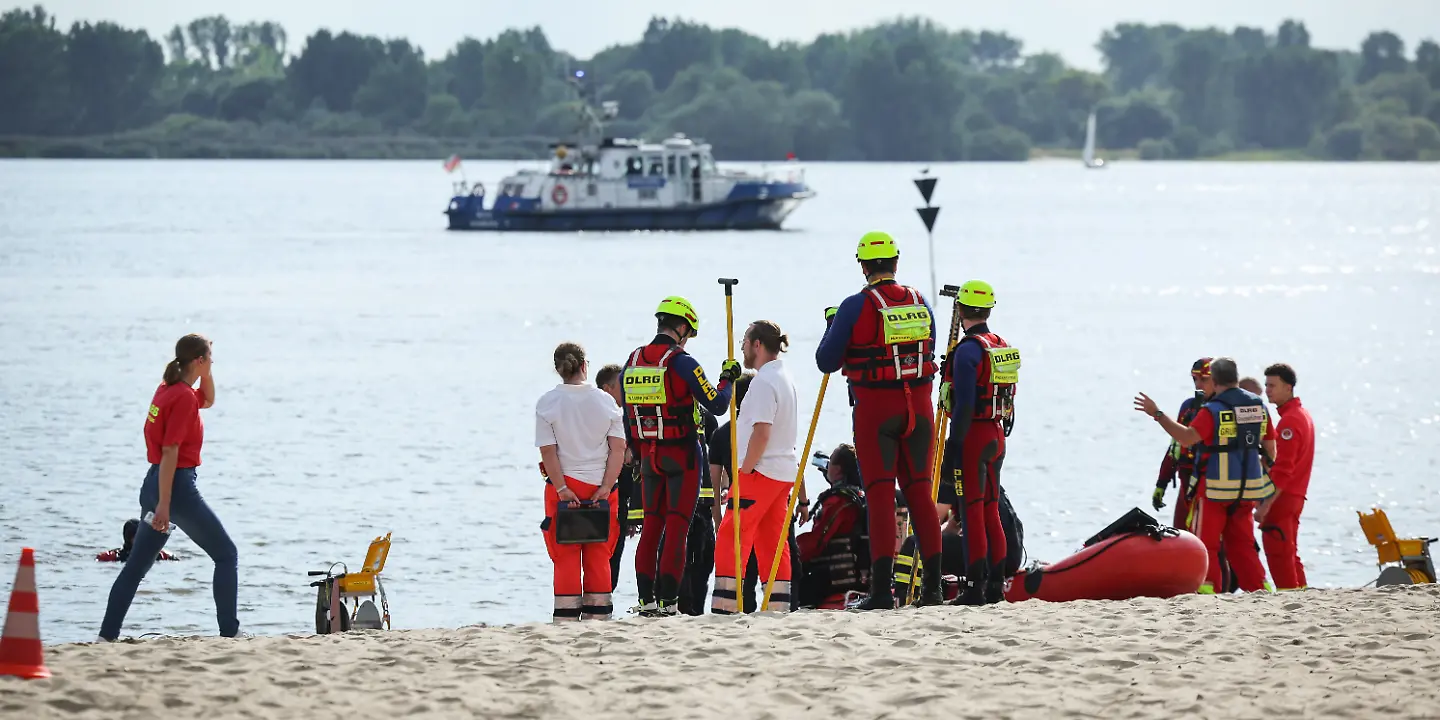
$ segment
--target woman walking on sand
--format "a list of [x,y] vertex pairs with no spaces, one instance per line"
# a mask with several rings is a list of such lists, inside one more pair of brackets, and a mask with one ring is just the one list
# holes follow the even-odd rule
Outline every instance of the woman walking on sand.
[[143,519],[138,527],[132,550],[113,584],[98,639],[107,642],[117,639],[126,614],[143,579],[170,537],[171,521],[208,554],[215,564],[213,587],[220,636],[235,637],[240,632],[237,613],[238,571],[236,548],[223,525],[201,495],[196,484],[204,429],[199,410],[213,406],[215,398],[210,341],[199,334],[188,334],[175,343],[175,358],[168,364],[148,410],[143,433],[150,467],[138,495]]
[[588,381],[588,365],[583,348],[575,343],[561,343],[554,352],[554,369],[564,382],[542,395],[536,406],[536,439],[547,481],[544,495],[546,515],[542,528],[548,553],[554,564],[554,622],[584,619],[608,619],[613,611],[612,599],[611,558],[620,531],[615,513],[610,511],[607,541],[594,543],[560,544],[556,537],[557,514],[560,502],[606,501],[617,483],[625,452],[623,416],[613,397]]

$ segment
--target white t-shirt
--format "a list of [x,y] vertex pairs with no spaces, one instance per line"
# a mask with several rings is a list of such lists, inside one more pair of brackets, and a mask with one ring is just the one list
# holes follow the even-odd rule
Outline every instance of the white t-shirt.
[[738,461],[744,465],[755,423],[771,423],[770,437],[763,454],[753,470],[776,481],[794,482],[798,467],[797,450],[797,393],[792,379],[781,360],[777,358],[761,367],[751,382],[738,415],[737,433]]
[[561,384],[544,394],[536,404],[536,448],[556,444],[562,471],[566,476],[595,485],[602,484],[609,454],[608,437],[624,439],[623,414],[610,394],[589,383],[579,385]]

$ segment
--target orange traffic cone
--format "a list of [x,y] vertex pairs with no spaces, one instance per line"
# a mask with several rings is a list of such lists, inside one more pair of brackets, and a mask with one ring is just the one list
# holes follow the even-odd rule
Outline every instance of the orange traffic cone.
[[27,679],[48,678],[50,673],[43,663],[43,649],[39,633],[38,606],[34,573],[34,550],[24,547],[10,597],[8,611],[3,631],[0,635],[0,676],[14,676]]

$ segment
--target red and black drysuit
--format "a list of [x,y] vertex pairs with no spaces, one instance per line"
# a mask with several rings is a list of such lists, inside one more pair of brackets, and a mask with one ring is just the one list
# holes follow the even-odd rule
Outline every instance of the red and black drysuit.
[[1009,346],[1001,337],[989,331],[987,324],[981,323],[966,330],[944,369],[952,394],[951,428],[946,444],[943,466],[951,478],[959,477],[956,486],[963,511],[967,555],[966,584],[961,599],[966,605],[1000,601],[1003,595],[1007,542],[1000,514],[1000,476],[1006,452],[1006,433],[1002,423],[1007,413],[1005,405],[1011,398],[1001,396],[992,378],[993,367],[988,350]]
[[[888,278],[871,283],[840,304],[816,352],[817,368],[824,373],[842,371],[850,386],[855,449],[865,489],[871,560],[871,598],[863,607],[874,610],[893,606],[893,588],[895,488],[898,484],[911,509],[911,520],[919,540],[926,570],[921,599],[939,601],[941,531],[932,496],[931,474],[933,451],[934,408],[931,389],[939,367],[934,360],[935,324],[929,306],[919,292]],[[884,311],[921,305],[930,316],[928,339],[886,344]]]
[[[626,439],[640,469],[641,493],[645,513],[635,555],[637,588],[641,606],[657,602],[667,605],[677,605],[686,555],[686,540],[699,495],[704,458],[696,425],[696,403],[717,415],[729,412],[731,383],[724,380],[712,387],[696,360],[686,353],[670,335],[659,334],[647,345],[633,351],[625,367],[664,367],[666,400],[655,416],[653,406],[624,405]],[[645,439],[658,434],[660,439]]]

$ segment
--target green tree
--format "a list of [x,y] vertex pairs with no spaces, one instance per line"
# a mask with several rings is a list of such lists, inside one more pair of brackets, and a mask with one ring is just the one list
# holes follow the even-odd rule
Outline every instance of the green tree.
[[1020,60],[1023,46],[1022,42],[1002,32],[992,32],[987,30],[980,32],[973,47],[974,61],[982,68],[990,69],[1012,67]]
[[1384,73],[1403,72],[1407,69],[1408,65],[1404,50],[1404,42],[1392,32],[1375,32],[1367,36],[1361,46],[1361,67],[1356,81],[1363,84]]
[[793,134],[792,149],[800,158],[833,159],[840,153],[848,130],[839,101],[827,92],[816,90],[804,90],[792,96],[789,101],[789,113]]
[[680,71],[696,64],[720,62],[719,48],[714,32],[707,27],[682,21],[673,21],[663,18],[652,18],[649,23],[631,59],[631,67],[649,72],[657,89],[664,91]]
[[1234,82],[1233,65],[1229,58],[1232,53],[1232,38],[1218,30],[1203,30],[1186,33],[1175,44],[1165,74],[1169,86],[1175,90],[1174,107],[1180,122],[1193,126],[1201,132],[1212,135],[1224,131],[1233,124],[1234,106]]
[[1176,118],[1162,100],[1153,94],[1138,92],[1118,98],[1112,98],[1101,102],[1097,108],[1097,142],[1105,147],[1114,148],[1136,147],[1144,140],[1166,138],[1175,130]]
[[1175,157],[1176,151],[1173,145],[1168,139],[1152,139],[1141,140],[1137,147],[1140,159],[1148,161],[1167,160]]
[[1289,47],[1310,48],[1310,35],[1303,22],[1286,19],[1281,25],[1276,36],[1276,43],[1278,47]]
[[71,98],[70,108],[74,115],[72,129],[79,134],[107,133],[135,127],[150,119],[146,114],[164,69],[164,58],[162,48],[143,31],[125,29],[112,23],[102,22],[97,24],[79,23],[73,25],[66,39],[66,73],[70,80]]
[[1409,118],[1397,116],[1386,113],[1375,113],[1368,117],[1365,124],[1364,145],[1367,153],[1386,160],[1416,160],[1420,153],[1416,143],[1416,127]]
[[1418,45],[1414,64],[1416,70],[1426,78],[1432,89],[1440,90],[1440,46],[1430,40],[1425,40]]
[[67,131],[70,125],[66,49],[66,36],[55,29],[55,19],[39,6],[31,10],[15,9],[0,15],[0,134],[58,134]]
[[855,132],[859,149],[867,159],[922,161],[955,156],[955,144],[951,132],[952,121],[964,101],[958,68],[938,56],[934,47],[916,39],[894,48],[884,39],[874,39],[851,67],[842,99],[848,122]]
[[215,113],[222,119],[231,121],[246,120],[257,122],[264,120],[276,96],[283,92],[283,80],[271,77],[263,77],[242,82],[228,89],[216,104]]
[[1338,66],[1333,53],[1294,47],[1270,49],[1258,55],[1246,56],[1237,73],[1237,93],[1240,104],[1239,136],[1243,142],[1265,148],[1297,148],[1307,146],[1324,121],[1333,115],[1340,88]]
[[363,115],[380,119],[387,127],[398,127],[408,124],[421,116],[427,104],[426,85],[426,69],[421,52],[403,40],[393,40],[386,44],[385,57],[373,67],[369,77],[356,91],[352,106]]
[[446,93],[454,97],[465,110],[475,106],[484,93],[484,70],[483,59],[485,55],[484,43],[470,37],[465,37],[457,45],[441,62],[438,71],[444,73],[447,79],[444,85]]
[[1431,89],[1425,77],[1418,72],[1410,71],[1401,73],[1386,73],[1377,76],[1360,88],[1361,92],[1371,104],[1379,104],[1390,98],[1396,98],[1404,102],[1407,114],[1414,115],[1423,115],[1430,101]]
[[1336,160],[1353,161],[1361,159],[1364,152],[1364,143],[1365,129],[1362,124],[1355,122],[1348,122],[1337,125],[1329,130],[1325,137],[1325,148],[1328,156]]
[[655,85],[649,73],[643,70],[625,70],[620,72],[602,94],[605,99],[619,102],[620,117],[630,119],[638,119],[653,103],[657,95]]
[[441,137],[456,137],[468,133],[472,126],[459,99],[452,95],[443,94],[429,95],[418,128],[428,134]]
[[483,78],[485,94],[482,100],[483,106],[498,113],[503,119],[503,131],[507,133],[520,133],[534,118],[540,109],[543,99],[541,91],[546,74],[544,59],[533,49],[522,35],[514,31],[507,31],[499,36],[487,49],[483,61]]
[[1121,23],[1113,29],[1104,32],[1097,46],[1102,55],[1108,79],[1117,92],[1126,93],[1144,87],[1163,70],[1165,58],[1163,36],[1146,25],[1132,23]]
[[318,98],[330,111],[345,112],[352,108],[356,92],[370,77],[376,66],[385,59],[385,46],[378,38],[358,36],[347,32],[335,35],[323,29],[308,38],[300,54],[292,60],[287,69],[287,80],[297,105],[302,107],[309,106]]
[[966,142],[967,153],[966,160],[989,162],[1002,161],[1023,161],[1028,159],[1030,154],[1030,142],[1023,132],[1010,127],[998,126],[993,128],[979,131],[970,135]]

